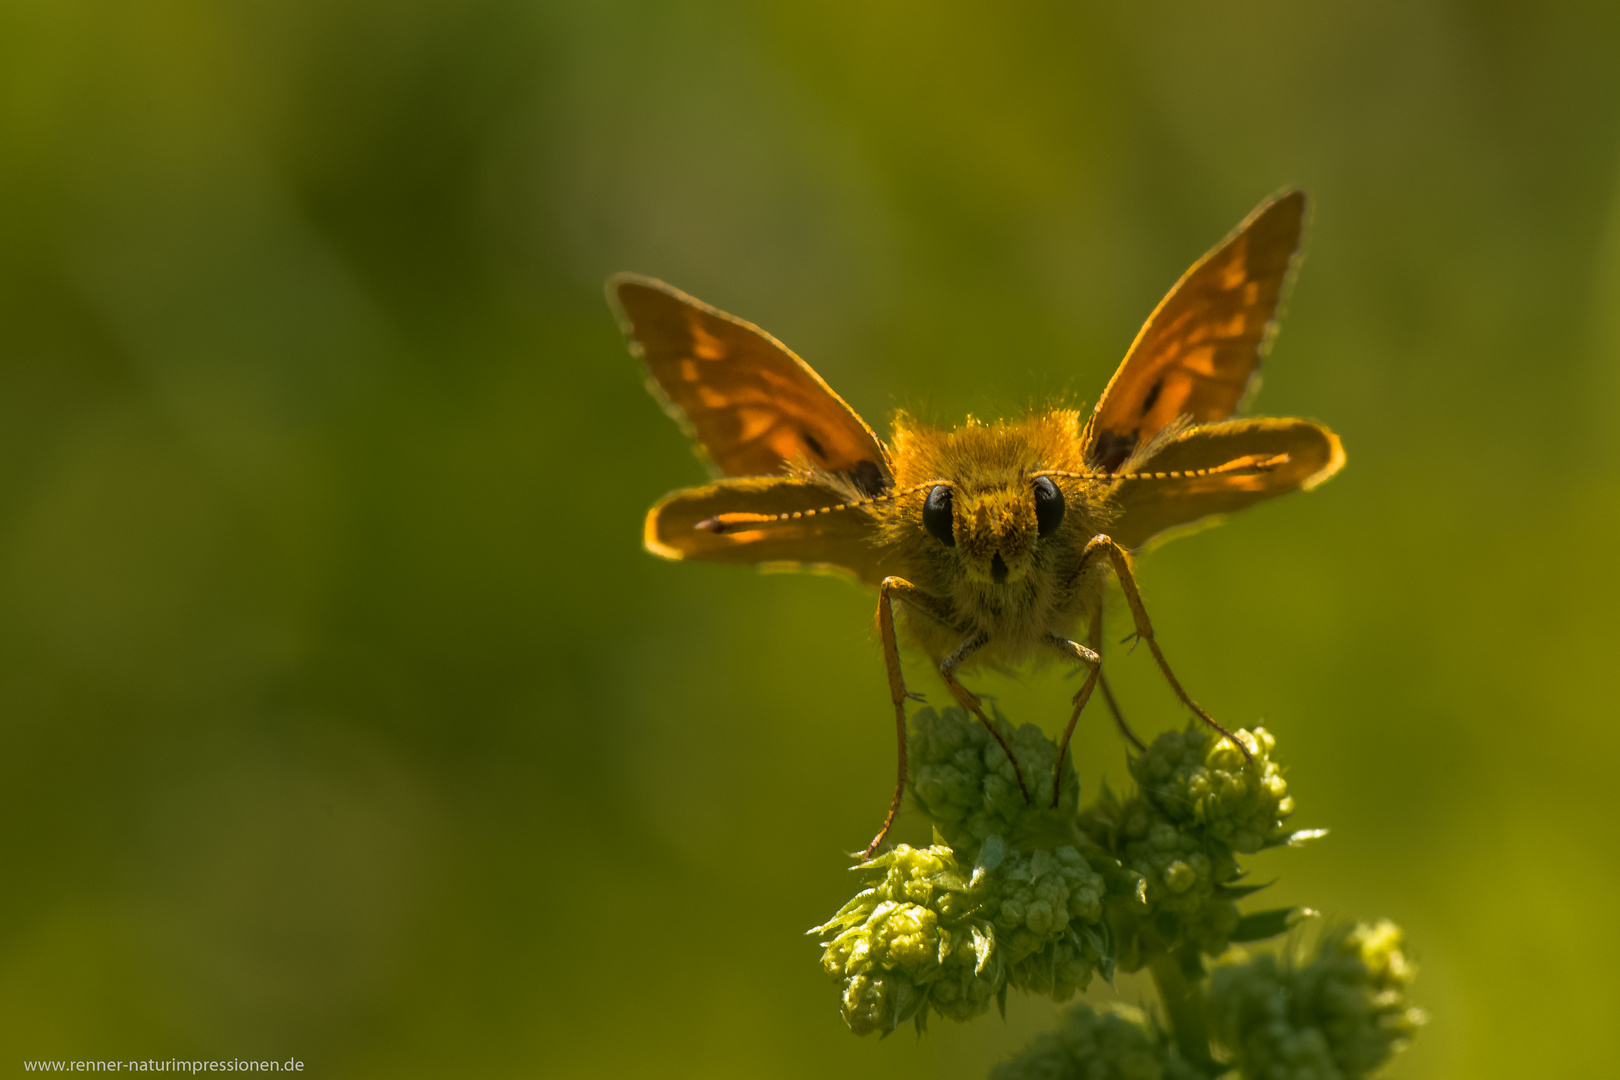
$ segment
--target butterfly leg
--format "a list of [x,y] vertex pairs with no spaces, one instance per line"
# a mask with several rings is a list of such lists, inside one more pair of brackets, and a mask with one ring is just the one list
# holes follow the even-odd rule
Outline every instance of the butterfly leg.
[[939,671],[953,695],[961,706],[975,715],[986,727],[1008,758],[1013,767],[1016,779],[1027,805],[1031,798],[1016,757],[998,729],[983,713],[980,699],[965,688],[955,679],[955,672],[963,663],[990,640],[987,634],[980,632],[969,636],[940,664]]
[[[1139,751],[1144,751],[1146,746],[1130,727],[1124,718],[1105,675],[1099,674],[1099,686],[1102,691],[1105,702],[1121,736]],[[1103,650],[1103,613],[1100,604],[1090,630],[1089,640],[1090,648],[1100,656]]]
[[1133,616],[1136,635],[1147,643],[1162,673],[1179,700],[1207,724],[1219,732],[1243,753],[1246,760],[1252,765],[1253,757],[1248,748],[1229,730],[1216,721],[1188,695],[1174,674],[1155,639],[1151,623],[1143,606],[1127,552],[1107,535],[1096,535],[1088,542],[1082,554],[1081,573],[1093,558],[1105,556],[1109,558]]
[[1088,676],[1074,698],[1074,708],[1059,745],[1057,757],[1054,765],[1052,807],[1058,806],[1062,767],[1075,726],[1101,676],[1101,657],[1094,647],[1089,648],[1071,640],[1053,635],[1049,640],[1059,651],[1089,668]]
[[[869,859],[886,838],[902,804],[907,773],[907,733],[904,703],[910,695],[904,685],[893,613],[893,602],[897,599],[948,625],[950,621],[948,610],[942,602],[918,589],[912,583],[891,575],[882,580],[879,589],[878,624],[892,703],[895,711],[898,757],[897,781],[889,810],[880,830],[860,856],[862,861]],[[978,699],[955,682],[953,667],[949,673],[941,670],[954,696],[986,725],[1012,761],[1021,786],[1023,782],[1015,759],[1000,734],[980,710]],[[967,657],[965,653],[957,660],[958,664]]]
[[1112,692],[1110,685],[1105,676],[1101,676],[1098,681],[1104,696],[1104,700],[1114,720],[1120,735],[1138,751],[1146,751],[1146,745],[1134,732],[1123,717],[1122,712]]
[[888,834],[902,804],[907,773],[907,735],[904,703],[909,696],[904,684],[895,630],[892,605],[895,593],[909,598],[923,595],[910,583],[901,578],[890,576],[880,582],[878,616],[879,629],[892,703],[895,711],[898,752],[897,780],[890,807],[878,833],[860,855],[862,863],[871,858]]

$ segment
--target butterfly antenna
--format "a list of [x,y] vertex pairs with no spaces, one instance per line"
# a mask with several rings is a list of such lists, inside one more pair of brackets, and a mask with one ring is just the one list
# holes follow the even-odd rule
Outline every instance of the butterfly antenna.
[[755,526],[830,514],[837,512],[866,507],[895,500],[935,486],[931,483],[896,490],[882,495],[868,497],[830,506],[773,514],[763,514],[740,512],[722,513],[698,522],[693,528],[716,534],[721,534],[739,526]]
[[1169,480],[1192,479],[1238,472],[1265,472],[1285,464],[1291,459],[1288,453],[1270,455],[1247,455],[1214,467],[1192,470],[1145,471],[1121,473],[1111,473],[1099,471],[1076,472],[1070,471],[1043,470],[1033,475],[1075,479],[1112,481],[1133,480]]

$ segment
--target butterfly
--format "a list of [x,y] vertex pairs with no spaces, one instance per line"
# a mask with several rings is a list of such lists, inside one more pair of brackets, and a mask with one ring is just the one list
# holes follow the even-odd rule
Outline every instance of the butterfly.
[[650,377],[648,386],[714,467],[714,482],[673,492],[648,511],[644,547],[662,557],[843,572],[878,592],[877,621],[899,747],[897,781],[887,816],[862,858],[879,850],[900,808],[906,782],[906,700],[898,637],[902,631],[930,656],[954,699],[985,724],[1007,755],[1028,801],[1031,781],[958,673],[974,665],[1005,667],[1056,656],[1084,671],[1050,782],[1052,806],[1074,725],[1099,684],[1122,735],[1142,747],[1123,720],[1102,674],[1102,618],[1105,581],[1112,575],[1124,594],[1136,631],[1182,704],[1249,755],[1246,748],[1187,694],[1156,639],[1136,581],[1133,555],[1151,541],[1277,495],[1312,488],[1334,475],[1346,460],[1339,438],[1325,426],[1304,419],[1232,418],[1255,382],[1299,248],[1306,207],[1305,193],[1292,189],[1263,203],[1182,276],[1149,317],[1089,415],[1060,406],[990,423],[972,420],[948,430],[896,413],[887,443],[804,361],[766,332],[655,279],[623,273],[608,280],[609,302]]

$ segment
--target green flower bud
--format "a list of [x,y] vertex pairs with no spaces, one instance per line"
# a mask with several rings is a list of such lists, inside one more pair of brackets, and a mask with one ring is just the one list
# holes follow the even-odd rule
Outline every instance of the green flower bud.
[[1011,762],[983,724],[958,707],[937,712],[926,707],[914,713],[908,747],[911,761],[910,790],[919,807],[934,821],[940,833],[962,858],[975,858],[979,845],[995,834],[1020,847],[1073,843],[1067,827],[1078,803],[1078,784],[1071,762],[1066,760],[1058,808],[1050,808],[1056,745],[1033,724],[1014,729],[997,716],[998,727],[1016,755],[1031,798],[1026,804]]
[[1163,816],[1154,804],[1139,793],[1122,802],[1107,792],[1078,819],[1083,832],[1118,861],[1114,867],[1101,867],[1109,875],[1110,911],[1120,936],[1119,959],[1125,971],[1136,970],[1150,953],[1190,941],[1211,956],[1224,951],[1240,917],[1237,906],[1222,890],[1241,873],[1227,846],[1208,840],[1195,830],[1183,830]]
[[990,1080],[1202,1080],[1204,1075],[1183,1061],[1160,1028],[1137,1010],[1121,1008],[1101,1014],[1082,1004],[1072,1009],[1064,1026],[1055,1032],[1038,1035],[1027,1050],[994,1068]]
[[1270,755],[1276,740],[1263,728],[1235,733],[1254,756],[1252,765],[1230,741],[1197,721],[1184,732],[1165,732],[1129,766],[1143,794],[1166,819],[1181,827],[1196,829],[1202,837],[1222,842],[1235,852],[1248,854],[1285,842],[1289,835],[1282,822],[1294,811],[1293,799],[1287,794],[1287,786]]
[[[1236,733],[1255,756],[1251,766],[1235,745],[1196,722],[1185,731],[1164,733],[1129,766],[1140,790],[1123,800],[1107,791],[1077,817],[1077,825],[1090,840],[1118,861],[1119,868],[1110,881],[1121,965],[1134,971],[1150,953],[1189,942],[1211,957],[1224,951],[1241,918],[1234,900],[1244,891],[1233,887],[1242,873],[1234,856],[1291,840],[1282,820],[1293,811],[1293,802],[1271,756],[1276,740],[1263,729]],[[1122,899],[1121,877],[1127,878],[1134,893]]]
[[963,874],[949,847],[915,849],[902,844],[861,869],[881,873],[881,878],[846,904],[834,918],[811,933],[837,932],[824,944],[823,969],[843,983],[842,1010],[847,1024],[858,1034],[890,1031],[909,1018],[925,1016],[928,1008],[962,1021],[986,1010],[1000,988],[999,972],[992,968],[993,930],[979,909],[975,877]]
[[1407,1005],[1405,994],[1416,972],[1402,950],[1402,931],[1389,921],[1340,929],[1325,934],[1314,959],[1304,962],[1267,955],[1217,966],[1211,980],[1211,1017],[1216,1037],[1233,1053],[1243,1076],[1257,1080],[1352,1080],[1372,1074],[1412,1037],[1424,1018],[1421,1012]]
[[[1038,849],[1028,857],[1010,849],[987,883],[999,901],[994,916],[1002,962],[1008,965],[1007,979],[1011,986],[1063,1001],[1084,989],[1095,972],[1111,964],[1109,938],[1102,925],[1103,901],[1107,891],[1105,881],[1074,848],[1068,845],[1054,850]],[[1000,838],[993,837],[985,846],[985,855],[993,851]]]
[[824,943],[823,968],[843,985],[843,1015],[855,1033],[888,1032],[909,1018],[923,1024],[929,1011],[958,1021],[983,1013],[1009,986],[1040,992],[1061,1000],[1084,988],[1094,973],[1107,962],[1108,932],[1101,927],[1104,880],[1072,846],[1026,854],[1009,848],[998,835],[983,843],[978,864],[965,874],[950,847],[917,849],[902,845],[860,868],[881,877],[814,932],[834,935]]

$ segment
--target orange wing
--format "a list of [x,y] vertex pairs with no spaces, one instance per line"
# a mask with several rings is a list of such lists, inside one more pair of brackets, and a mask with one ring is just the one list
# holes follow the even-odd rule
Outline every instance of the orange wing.
[[1339,438],[1327,428],[1306,420],[1265,418],[1222,422],[1192,427],[1168,439],[1162,447],[1120,477],[1110,499],[1117,515],[1108,527],[1109,535],[1126,548],[1138,548],[1164,532],[1215,515],[1239,510],[1261,500],[1299,489],[1309,490],[1334,475],[1346,460]]
[[891,476],[885,450],[870,427],[801,359],[761,329],[716,309],[658,280],[622,273],[608,280],[608,297],[635,352],[643,360],[668,411],[688,430],[723,476],[759,476],[779,474],[796,458],[849,478],[864,494],[875,495],[890,486]]
[[1295,189],[1260,205],[1228,238],[1189,269],[1151,315],[1103,393],[1082,437],[1089,465],[1114,472],[1140,446],[1168,424],[1185,415],[1199,424],[1229,418],[1242,398],[1268,344],[1278,303],[1300,240],[1306,203],[1304,193]]
[[751,520],[804,511],[821,511],[847,502],[847,496],[819,484],[786,476],[731,478],[702,487],[674,492],[655,505],[646,518],[643,542],[649,551],[669,559],[690,559],[747,564],[773,564],[843,571],[874,587],[896,569],[880,566],[882,551],[877,545],[875,519],[862,508],[841,509],[782,520]]

